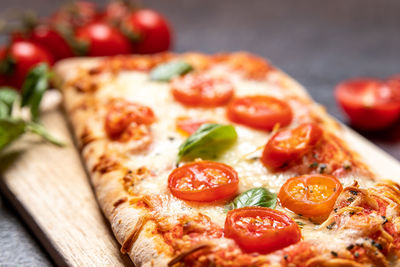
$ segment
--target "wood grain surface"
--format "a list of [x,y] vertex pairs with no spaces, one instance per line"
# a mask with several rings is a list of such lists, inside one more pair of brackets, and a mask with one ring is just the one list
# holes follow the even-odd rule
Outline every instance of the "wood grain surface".
[[10,147],[1,155],[0,162],[2,175],[1,188],[37,235],[58,265],[63,266],[131,266],[129,258],[119,252],[119,245],[115,240],[107,222],[98,207],[91,187],[81,163],[79,153],[75,148],[61,109],[57,106],[60,98],[54,95],[58,92],[53,92],[46,97],[52,100],[49,107],[42,117],[43,122],[50,132],[66,142],[66,146],[61,148],[41,142],[35,136],[25,136],[14,145]]
[[[42,117],[44,125],[55,135],[66,142],[66,146],[61,148],[44,143],[32,136],[26,136],[10,147],[1,155],[0,164],[2,175],[0,186],[2,190],[14,204],[41,241],[56,263],[60,266],[132,266],[130,259],[119,252],[119,245],[115,240],[107,222],[98,207],[93,192],[79,156],[79,152],[75,148],[64,114],[59,107],[60,97],[58,92],[49,92],[44,102],[46,109]],[[376,173],[383,178],[395,180],[399,183],[400,164],[390,156],[348,128],[343,126],[346,140],[350,143],[352,148],[359,152]]]

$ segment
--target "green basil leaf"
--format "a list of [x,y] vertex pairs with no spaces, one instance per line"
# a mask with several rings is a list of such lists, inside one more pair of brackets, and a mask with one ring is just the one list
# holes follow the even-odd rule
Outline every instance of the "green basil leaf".
[[0,118],[5,118],[9,117],[9,109],[8,105],[4,102],[0,100]]
[[33,122],[28,122],[27,125],[27,131],[28,131],[35,134],[40,136],[47,141],[55,145],[60,146],[64,146],[65,144],[61,141],[57,139],[53,136],[40,124]]
[[166,82],[177,76],[185,74],[193,70],[193,67],[187,63],[183,61],[173,61],[162,64],[161,64],[151,70],[150,75],[150,79],[156,81],[161,81]]
[[45,92],[48,89],[50,73],[47,64],[41,63],[32,69],[28,74],[23,84],[22,89],[22,96],[21,107],[26,106],[30,107],[31,114],[32,120],[37,121],[39,117],[39,109],[40,103]]
[[0,101],[4,103],[7,107],[7,115],[11,115],[12,109],[14,102],[18,99],[19,95],[13,88],[7,87],[0,87]]
[[254,188],[246,191],[241,194],[234,199],[229,205],[229,209],[235,209],[250,206],[258,206],[262,207],[275,208],[277,200],[277,196],[276,194],[271,192],[267,189],[260,187],[256,188]]
[[0,121],[0,150],[1,150],[8,145],[21,136],[25,131],[26,126],[26,122],[20,119],[5,118],[1,118]]
[[205,159],[209,158],[208,159],[217,157],[217,154],[229,147],[237,138],[237,134],[235,129],[232,125],[210,124],[203,124],[195,133],[188,137],[186,141],[180,146],[178,156],[178,162],[180,162],[182,158],[188,159],[192,159],[198,157]]

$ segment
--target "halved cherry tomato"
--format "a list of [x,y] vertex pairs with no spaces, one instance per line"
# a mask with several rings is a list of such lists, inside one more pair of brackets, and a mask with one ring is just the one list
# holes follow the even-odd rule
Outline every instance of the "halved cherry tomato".
[[143,54],[156,53],[165,51],[169,49],[171,45],[172,33],[168,21],[159,13],[153,10],[147,9],[141,9],[143,10],[134,11],[123,20],[122,25],[125,31],[129,32],[128,36],[130,35],[138,37],[134,46],[134,51],[138,53]]
[[255,128],[270,131],[271,131],[277,123],[282,127],[287,126],[292,121],[293,115],[292,111],[289,105],[278,99],[273,97],[260,95],[248,96],[235,99],[228,105],[227,114],[228,117],[231,121]]
[[332,210],[335,203],[342,190],[342,186],[337,177],[325,175],[302,175],[304,176],[293,177],[287,180],[285,184],[281,188],[279,192],[278,197],[282,206],[298,214],[300,214],[313,219],[318,222],[324,221],[328,216]]
[[290,162],[290,161],[300,157],[308,151],[321,139],[323,132],[321,128],[316,123],[304,123],[293,129],[283,130],[278,132],[269,140],[264,149],[261,159],[262,162],[265,166],[273,169],[281,167],[286,163]]
[[178,117],[176,123],[176,127],[178,131],[185,135],[190,135],[197,131],[197,130],[201,125],[211,122],[208,120],[195,118],[185,117]]
[[389,126],[395,122],[400,116],[400,93],[396,92],[395,87],[388,85],[391,83],[384,82],[376,79],[368,78],[361,78],[342,82],[335,88],[335,96],[340,105],[349,118],[352,124],[356,127],[365,130],[378,130]]
[[246,208],[235,209],[228,212],[225,224],[224,233],[226,237],[234,239],[239,246],[246,252],[269,253],[293,244],[298,242],[301,238],[301,232],[297,224],[287,215],[282,212],[268,208],[262,207],[244,207]]
[[77,29],[76,34],[77,39],[88,43],[88,49],[87,56],[110,56],[122,54],[127,54],[131,53],[131,45],[129,40],[121,33],[116,29],[109,25],[105,23],[100,22],[96,22],[84,26]]
[[213,107],[224,105],[230,100],[233,95],[233,86],[229,80],[220,77],[218,78],[209,77],[203,74],[188,74],[174,79],[171,84],[172,92],[175,99],[185,105],[190,106]]
[[208,161],[202,161],[198,162],[189,163],[181,167],[177,168],[169,175],[168,182],[168,186],[172,194],[178,198],[185,200],[192,201],[208,202],[218,200],[225,199],[234,196],[238,189],[238,176],[235,170],[226,164]]
[[0,52],[0,60],[1,70],[0,77],[0,85],[5,85],[15,87],[16,89],[20,89],[29,71],[35,66],[40,63],[47,63],[50,65],[54,64],[53,58],[49,52],[44,48],[32,42],[28,41],[17,41],[12,43],[8,48],[4,49]]
[[153,111],[148,107],[138,104],[122,100],[114,100],[110,105],[108,112],[105,119],[105,128],[106,132],[111,139],[118,139],[128,128],[132,123],[149,125],[155,121],[155,117]]

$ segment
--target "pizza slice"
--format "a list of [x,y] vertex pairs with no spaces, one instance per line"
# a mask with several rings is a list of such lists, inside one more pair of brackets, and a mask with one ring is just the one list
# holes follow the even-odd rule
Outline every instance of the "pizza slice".
[[64,106],[100,205],[110,223],[116,238],[121,245],[121,252],[128,254],[137,266],[360,266],[368,265],[385,266],[397,264],[400,250],[400,186],[393,182],[380,180],[344,140],[340,125],[326,114],[324,108],[314,102],[300,85],[264,60],[248,53],[239,52],[211,55],[188,53],[179,55],[166,53],[150,56],[125,56],[89,59],[69,59],[57,64],[56,69],[58,84],[64,95]]

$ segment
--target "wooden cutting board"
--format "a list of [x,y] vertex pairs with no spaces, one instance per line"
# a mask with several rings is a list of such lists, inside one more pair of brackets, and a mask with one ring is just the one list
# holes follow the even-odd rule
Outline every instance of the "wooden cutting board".
[[[0,188],[13,204],[35,233],[58,265],[63,266],[131,266],[132,264],[128,257],[119,253],[119,245],[115,240],[108,224],[97,205],[93,192],[78,153],[74,146],[69,129],[62,111],[59,107],[60,95],[56,92],[51,92],[45,97],[42,121],[49,131],[67,143],[66,147],[61,148],[38,141],[37,137],[25,136],[15,144],[9,147],[0,157],[0,165],[2,176],[0,180]],[[400,166],[399,162],[348,128],[344,127],[345,138],[357,152],[365,156],[365,160],[377,174],[385,178],[400,181]]]

